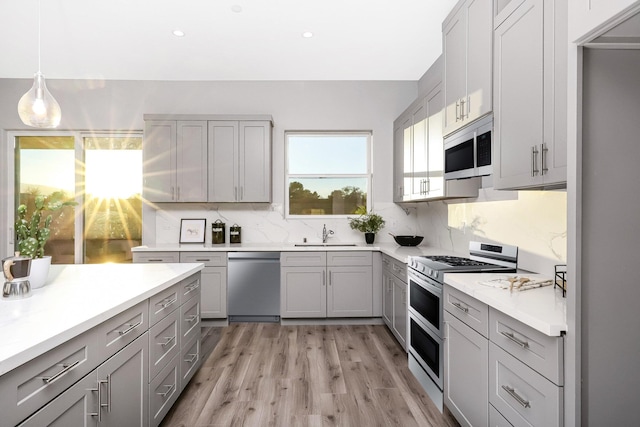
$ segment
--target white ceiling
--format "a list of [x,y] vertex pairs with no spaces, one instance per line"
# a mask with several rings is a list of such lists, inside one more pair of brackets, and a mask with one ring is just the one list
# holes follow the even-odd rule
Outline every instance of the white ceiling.
[[[441,23],[455,4],[455,0],[41,0],[41,70],[48,79],[171,80],[418,80],[441,52]],[[31,78],[38,67],[37,0],[0,0],[0,78]],[[185,32],[186,37],[176,38],[171,32],[178,28]],[[303,38],[301,34],[306,31],[313,32],[314,38]]]

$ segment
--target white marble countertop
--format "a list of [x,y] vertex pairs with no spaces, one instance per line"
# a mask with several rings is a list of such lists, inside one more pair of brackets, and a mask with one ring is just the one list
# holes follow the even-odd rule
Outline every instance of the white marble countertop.
[[[455,255],[453,252],[439,248],[422,245],[413,247],[401,246],[393,242],[388,242],[370,244],[341,242],[335,242],[330,242],[330,246],[310,246],[314,243],[308,243],[304,246],[295,246],[302,243],[272,243],[212,244],[167,244],[148,246],[140,246],[132,248],[132,252],[200,252],[209,251],[214,252],[251,251],[272,251],[277,252],[300,251],[378,251],[406,263],[409,256],[426,255]],[[468,254],[456,254],[468,257]]]
[[0,334],[2,341],[0,348],[0,375],[9,371],[105,321],[110,318],[199,271],[203,268],[203,264],[195,263],[181,264],[129,264],[51,265],[48,282],[44,287],[33,290],[30,298],[15,300],[0,299]]
[[[507,273],[445,273],[444,278],[445,285],[449,285],[531,327],[549,336],[560,336],[562,332],[567,331],[566,308],[566,298],[562,298],[562,291],[552,285],[544,287],[511,292],[507,289],[496,288],[480,284],[479,282],[515,275]],[[518,275],[534,279],[551,279],[550,277],[532,273],[517,272]]]

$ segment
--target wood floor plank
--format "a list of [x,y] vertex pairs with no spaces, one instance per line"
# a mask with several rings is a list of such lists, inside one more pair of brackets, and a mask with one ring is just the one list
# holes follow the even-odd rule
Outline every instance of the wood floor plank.
[[448,414],[441,414],[408,369],[407,355],[384,325],[345,326],[341,325],[285,326],[274,324],[247,323],[230,325],[218,332],[219,341],[184,391],[161,425],[165,427],[274,426],[292,427],[347,426],[443,426],[450,427],[458,425]]

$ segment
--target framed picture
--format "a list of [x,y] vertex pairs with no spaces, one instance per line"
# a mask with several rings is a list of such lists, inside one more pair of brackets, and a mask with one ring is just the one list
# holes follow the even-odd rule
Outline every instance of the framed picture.
[[181,219],[180,238],[178,243],[204,243],[205,241],[206,219]]

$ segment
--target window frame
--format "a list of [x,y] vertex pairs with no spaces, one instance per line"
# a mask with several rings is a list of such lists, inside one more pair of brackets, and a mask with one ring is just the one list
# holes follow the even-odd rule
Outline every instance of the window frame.
[[[290,207],[289,184],[291,178],[317,178],[321,179],[332,178],[365,178],[367,183],[366,204],[366,208],[368,212],[372,211],[373,204],[372,189],[372,165],[373,161],[372,156],[373,134],[372,130],[348,130],[344,131],[336,130],[286,130],[284,133],[285,156],[284,197],[285,201],[284,206],[284,213],[285,219],[336,219],[352,217],[355,214],[335,214],[313,215],[289,214]],[[366,137],[366,173],[360,174],[291,174],[289,171],[289,136],[330,136],[362,136]]]

